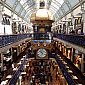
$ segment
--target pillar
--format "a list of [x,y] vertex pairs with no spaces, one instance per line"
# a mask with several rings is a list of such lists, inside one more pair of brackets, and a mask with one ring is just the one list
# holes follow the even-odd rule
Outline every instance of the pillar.
[[1,28],[2,26],[2,21],[3,19],[2,14],[4,6],[3,8],[2,4],[0,4],[0,33],[2,34],[3,33],[2,30],[5,30]]
[[75,19],[72,11],[71,15],[72,19],[73,31],[75,28]]
[[82,17],[83,27],[83,34],[85,34],[85,3],[82,3],[81,6]]
[[18,80],[17,85],[21,85],[22,75],[21,77],[20,75]]
[[0,3],[0,25],[2,22],[2,6],[1,8],[2,5]]
[[71,57],[71,61],[74,62],[75,53],[75,49],[73,48],[72,47],[72,52],[70,53],[72,53]]
[[12,50],[12,48],[10,48],[11,54],[10,58],[11,56],[11,62],[13,62]]
[[84,72],[84,60],[85,54],[82,54],[81,66],[81,72]]
[[3,63],[4,57],[2,53],[0,53],[1,59],[1,71],[5,70],[4,69],[3,66]]
[[40,27],[36,25],[33,25],[33,30],[36,34],[39,30],[38,28]]
[[11,11],[11,16],[10,23],[12,31],[12,35],[13,33],[13,27],[12,29],[13,17],[14,13],[12,12]]
[[64,48],[64,55],[67,56],[67,49],[65,45]]
[[66,22],[66,34],[69,34],[68,27],[68,22]]

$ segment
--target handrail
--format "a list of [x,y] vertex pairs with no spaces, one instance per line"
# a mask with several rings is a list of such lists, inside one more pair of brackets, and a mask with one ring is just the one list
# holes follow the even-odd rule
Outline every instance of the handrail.
[[70,75],[67,71],[64,64],[62,62],[58,57],[57,55],[55,58],[63,74],[67,81],[69,85],[75,85],[75,83],[73,79],[72,79]]
[[24,39],[26,38],[30,38],[30,34],[17,34],[15,35],[0,35],[0,47],[3,47],[11,44]]
[[84,47],[85,47],[85,35],[77,35],[67,34],[69,35],[65,34],[60,34],[54,33],[53,37],[60,38],[58,39],[64,40],[71,43]]
[[24,65],[27,63],[26,59],[28,58],[27,54],[26,56],[22,63],[19,67],[19,68],[12,77],[9,83],[9,85],[16,85],[17,80],[19,77],[24,68]]
[[[18,41],[25,39],[25,38],[31,38],[34,39],[34,37],[33,36],[35,35],[36,37],[37,35],[41,35],[42,34],[47,36],[49,36],[50,33],[27,33],[27,34],[0,35],[0,48],[2,48],[2,47],[12,44]],[[39,36],[37,38],[39,38]],[[46,38],[47,39],[47,37]],[[33,36],[32,35],[33,35]]]
[[78,77],[79,81],[77,82],[81,82],[82,85],[84,85],[85,83],[85,77],[79,69],[72,63],[70,59],[69,59],[64,55],[63,54],[61,51],[60,52],[58,48],[56,48],[56,54],[59,54],[62,58],[67,64],[73,72],[74,75]]

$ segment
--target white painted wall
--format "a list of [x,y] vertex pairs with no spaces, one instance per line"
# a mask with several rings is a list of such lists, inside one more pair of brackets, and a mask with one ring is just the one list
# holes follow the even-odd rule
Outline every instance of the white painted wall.
[[81,6],[80,6],[74,10],[73,13],[74,16],[78,16],[79,13],[81,13]]

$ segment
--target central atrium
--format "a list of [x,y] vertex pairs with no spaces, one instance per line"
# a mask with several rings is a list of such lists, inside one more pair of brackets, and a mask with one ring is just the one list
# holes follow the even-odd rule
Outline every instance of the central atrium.
[[85,85],[85,0],[0,0],[0,85]]

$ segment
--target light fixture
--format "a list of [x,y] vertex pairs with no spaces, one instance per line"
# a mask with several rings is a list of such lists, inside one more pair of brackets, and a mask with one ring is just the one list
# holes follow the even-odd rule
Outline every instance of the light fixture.
[[40,46],[40,43],[36,44],[39,46]]
[[22,76],[19,76],[19,79],[22,79]]
[[12,76],[13,75],[8,75],[6,78],[10,79]]
[[46,46],[46,43],[44,43],[44,46]]
[[17,69],[18,68],[13,68],[13,71],[16,71]]
[[69,73],[73,73],[72,70],[68,70]]
[[[72,75],[73,79],[78,79],[76,76]],[[78,83],[78,85],[79,85],[79,84]]]
[[25,75],[27,73],[25,72],[21,72],[22,75]]
[[21,64],[21,60],[18,64],[20,65]]
[[67,65],[66,68],[69,68]]

